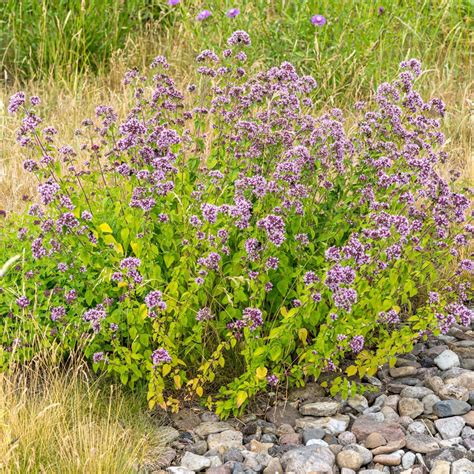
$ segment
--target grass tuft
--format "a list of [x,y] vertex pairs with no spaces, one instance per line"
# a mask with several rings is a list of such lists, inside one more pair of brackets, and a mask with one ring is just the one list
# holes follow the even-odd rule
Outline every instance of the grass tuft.
[[67,473],[133,473],[149,452],[159,455],[166,440],[158,424],[144,414],[143,405],[133,396],[114,386],[107,386],[99,379],[92,378],[85,364],[75,361],[64,367],[58,367],[51,354],[38,357],[28,365],[0,375],[0,473],[48,472]]

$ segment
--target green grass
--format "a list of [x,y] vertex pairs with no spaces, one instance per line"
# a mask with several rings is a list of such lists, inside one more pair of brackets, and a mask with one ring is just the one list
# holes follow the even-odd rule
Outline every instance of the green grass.
[[163,0],[30,0],[3,0],[0,4],[0,59],[5,75],[22,79],[44,77],[49,75],[65,77],[75,80],[77,76],[89,70],[97,71],[106,65],[114,51],[124,47],[128,35],[132,32],[136,34],[142,32],[149,22],[163,18]]
[[[452,80],[464,81],[469,61],[469,29],[472,25],[473,2],[469,0],[396,0],[389,1],[329,0],[242,0],[238,1],[218,0],[203,2],[184,0],[177,7],[169,7],[166,0],[84,0],[80,1],[48,0],[41,2],[34,0],[5,0],[0,7],[0,32],[0,56],[9,75],[19,78],[58,76],[71,81],[86,71],[107,69],[111,56],[119,49],[127,49],[127,40],[136,40],[148,32],[166,37],[169,42],[178,43],[188,53],[193,54],[206,47],[215,48],[222,46],[231,32],[238,28],[250,32],[255,46],[251,59],[267,65],[289,60],[318,79],[321,86],[321,99],[339,103],[339,98],[350,92],[352,96],[362,97],[377,84],[391,76],[401,60],[414,56],[420,58],[429,67],[441,65],[453,71]],[[202,7],[212,9],[213,17],[198,23],[194,17]],[[325,15],[328,21],[323,27],[314,27],[309,18],[316,13]],[[236,20],[225,17],[227,9],[235,6],[242,10]],[[382,4],[385,9],[382,15],[378,10]]]

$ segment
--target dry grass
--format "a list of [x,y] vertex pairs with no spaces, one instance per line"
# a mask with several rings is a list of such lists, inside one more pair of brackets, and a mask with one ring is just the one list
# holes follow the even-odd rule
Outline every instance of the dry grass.
[[102,389],[103,385],[99,380],[91,378],[84,364],[75,362],[66,367],[57,368],[50,353],[48,357],[40,356],[27,366],[0,375],[0,473],[95,473],[120,473],[137,472],[137,467],[150,451],[158,456],[166,439],[160,427],[145,415],[136,401],[113,386]]

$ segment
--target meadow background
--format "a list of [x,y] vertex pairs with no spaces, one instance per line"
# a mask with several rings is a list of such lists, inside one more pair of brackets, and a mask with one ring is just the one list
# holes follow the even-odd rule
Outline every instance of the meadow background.
[[[418,83],[424,97],[438,96],[446,103],[447,113],[443,126],[448,139],[445,147],[450,156],[444,173],[456,172],[461,175],[460,185],[472,185],[473,174],[472,147],[473,69],[472,64],[473,0],[330,1],[249,0],[196,2],[183,0],[176,6],[156,0],[6,1],[0,2],[0,212],[0,241],[7,237],[7,221],[23,210],[34,193],[33,178],[22,170],[23,159],[15,142],[15,122],[7,112],[8,98],[19,89],[42,97],[41,111],[45,123],[54,124],[65,141],[72,139],[82,118],[92,116],[97,103],[113,103],[120,114],[130,106],[121,82],[124,72],[133,67],[145,67],[156,54],[166,55],[179,86],[195,81],[194,58],[204,48],[219,49],[233,30],[242,29],[250,33],[253,44],[247,55],[254,68],[290,61],[302,72],[312,74],[318,83],[316,107],[320,112],[335,106],[341,108],[350,119],[352,106],[356,101],[370,99],[378,84],[394,78],[402,60],[413,57],[422,60],[425,71]],[[109,393],[108,387],[95,379],[79,361],[59,372],[50,368],[56,364],[49,357],[37,359],[30,369],[36,375],[28,377],[22,370],[0,376],[0,432],[8,455],[0,460],[0,472],[34,472],[39,466],[54,472],[89,472],[127,472],[133,468],[131,461],[156,448],[159,429],[156,422],[143,415],[145,402],[118,390]],[[103,441],[104,454],[92,453],[99,443],[90,440],[118,439],[111,452]],[[322,27],[314,26],[309,19],[316,14],[324,15],[327,21]],[[196,15],[204,8],[210,9],[212,16],[204,21],[196,21]],[[237,18],[228,18],[225,13],[235,6],[241,10]],[[90,468],[92,460],[102,459],[101,470]],[[55,432],[56,426],[63,426],[66,432]],[[42,420],[32,428],[28,422]],[[74,464],[69,457],[71,452],[75,453]]]

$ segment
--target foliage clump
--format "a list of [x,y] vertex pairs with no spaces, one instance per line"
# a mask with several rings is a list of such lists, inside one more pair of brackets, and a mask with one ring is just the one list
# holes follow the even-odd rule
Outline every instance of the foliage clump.
[[[446,109],[440,99],[423,100],[413,87],[422,69],[417,59],[401,63],[402,72],[394,82],[379,85],[372,109],[359,102],[360,122],[350,133],[345,128],[343,112],[335,108],[317,116],[311,98],[319,93],[314,78],[300,75],[289,62],[254,74],[247,71],[245,50],[251,39],[244,31],[235,31],[221,55],[207,49],[198,56],[200,84],[181,92],[168,74],[168,64],[163,56],[153,60],[151,79],[132,69],[124,79],[136,103],[122,121],[111,105],[98,105],[95,118],[85,119],[77,132],[78,146],[62,145],[53,126],[44,126],[35,111],[40,99],[19,93],[12,98],[9,111],[24,115],[17,139],[26,152],[25,168],[37,176],[39,201],[30,207],[31,224],[18,231],[27,251],[19,273],[11,271],[0,299],[3,322],[3,359],[27,357],[29,341],[40,326],[67,350],[83,340],[94,367],[117,375],[125,385],[147,380],[150,403],[175,408],[191,398],[203,398],[224,417],[243,408],[251,397],[270,386],[298,385],[332,371],[331,392],[347,395],[358,390],[354,378],[370,375],[430,332],[446,332],[455,321],[469,325],[473,314],[466,306],[474,262],[462,257],[474,229],[466,220],[470,205],[469,198],[454,191],[435,169],[446,159],[440,125]],[[448,266],[455,268],[449,280],[444,277]]]

